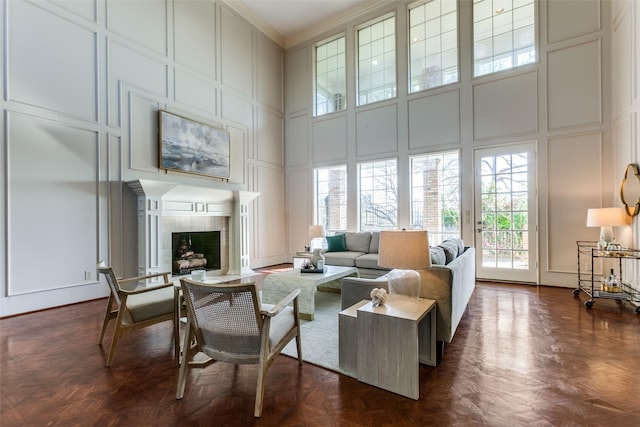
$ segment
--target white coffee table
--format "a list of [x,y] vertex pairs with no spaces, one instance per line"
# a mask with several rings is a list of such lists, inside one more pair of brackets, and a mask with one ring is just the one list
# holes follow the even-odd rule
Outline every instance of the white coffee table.
[[283,272],[270,274],[264,278],[262,290],[262,303],[276,304],[286,296],[293,290],[298,289],[302,289],[298,299],[300,319],[313,320],[315,311],[315,294],[319,285],[330,288],[340,289],[342,278],[349,276],[357,276],[358,274],[356,267],[329,266],[325,266],[324,273],[301,273],[300,269],[294,269]]

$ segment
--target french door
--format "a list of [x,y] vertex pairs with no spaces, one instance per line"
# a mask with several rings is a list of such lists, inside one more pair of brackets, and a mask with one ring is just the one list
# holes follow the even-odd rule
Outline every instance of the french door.
[[538,282],[537,259],[537,216],[536,187],[536,152],[534,143],[479,149],[475,151],[475,186],[476,274],[478,279],[534,283]]

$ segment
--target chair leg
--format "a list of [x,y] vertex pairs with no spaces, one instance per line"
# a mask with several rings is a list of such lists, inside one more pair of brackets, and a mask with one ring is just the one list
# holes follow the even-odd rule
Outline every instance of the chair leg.
[[[109,354],[107,361],[107,367],[111,366],[115,353],[116,346],[120,336],[122,332],[122,323],[124,315],[124,310],[120,309],[117,316],[116,321],[116,326],[115,326]],[[126,303],[126,298],[120,303],[123,305]]]
[[255,402],[254,417],[260,417],[262,412],[264,389],[265,386],[266,372],[269,364],[265,361],[265,358],[261,358],[258,373],[257,385]]
[[108,322],[111,318],[111,309],[113,300],[113,296],[110,292],[107,304],[102,328],[99,341],[99,345],[102,345],[103,340],[106,330]]
[[302,365],[302,356],[301,343],[301,339],[300,330],[298,326],[298,331],[295,338],[296,339],[296,343],[298,360],[298,364],[301,365]]
[[182,350],[182,354],[180,360],[180,365],[178,381],[176,393],[176,399],[182,399],[184,395],[185,385],[186,387],[186,381],[187,371],[191,357],[192,350],[191,349],[191,330],[190,332],[191,326],[188,320],[184,333]]

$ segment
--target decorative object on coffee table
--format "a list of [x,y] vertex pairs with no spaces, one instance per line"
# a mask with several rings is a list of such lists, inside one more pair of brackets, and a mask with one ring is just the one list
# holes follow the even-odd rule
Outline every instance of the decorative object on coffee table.
[[310,250],[314,250],[323,247],[323,240],[325,237],[325,230],[323,225],[310,225],[308,232],[308,237],[310,241]]
[[316,249],[315,249],[312,256],[310,260],[311,265],[316,269],[321,270],[323,270],[324,266],[325,258],[321,251],[322,250],[318,248]]
[[417,299],[420,293],[421,279],[416,269],[423,269],[431,267],[428,236],[427,231],[423,230],[408,230],[381,231],[380,235],[378,264],[382,267],[397,269],[388,274],[389,293],[406,295]]

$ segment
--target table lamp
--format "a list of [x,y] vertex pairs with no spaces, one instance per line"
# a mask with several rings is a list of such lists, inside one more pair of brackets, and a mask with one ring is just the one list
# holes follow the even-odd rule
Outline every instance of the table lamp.
[[416,269],[423,269],[431,267],[428,235],[426,230],[393,230],[393,231],[380,231],[378,266],[395,269],[388,274],[389,293],[407,295],[417,299],[420,293],[421,279]]
[[606,247],[606,246],[614,241],[614,236],[613,227],[627,225],[625,211],[621,208],[614,208],[592,208],[588,209],[587,220],[587,227],[600,227],[600,233],[599,242],[600,246]]
[[314,249],[321,249],[323,246],[323,240],[325,236],[325,231],[323,225],[309,225],[308,236],[310,240],[310,250],[313,252]]

